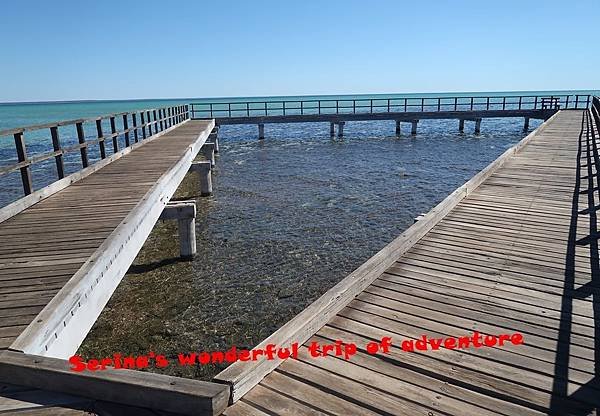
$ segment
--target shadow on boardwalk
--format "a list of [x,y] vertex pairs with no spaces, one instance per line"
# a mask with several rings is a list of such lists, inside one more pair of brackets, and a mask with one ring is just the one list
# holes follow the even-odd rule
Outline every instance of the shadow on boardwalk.
[[[593,122],[588,112],[584,112],[582,117],[576,168],[576,181],[572,201],[572,211],[569,232],[565,270],[564,288],[561,307],[561,315],[555,363],[553,390],[549,413],[555,415],[579,415],[600,414],[600,325],[600,273],[598,220],[598,212],[600,205],[595,204],[600,197],[598,190],[600,186],[600,156],[596,142]],[[569,394],[568,382],[569,374],[570,342],[572,327],[573,307],[574,299],[588,299],[592,300],[594,330],[594,377],[588,382]],[[575,282],[575,263],[577,246],[589,247],[591,279],[585,284],[576,289]],[[578,218],[589,217],[589,230],[585,229],[587,236],[577,239]],[[580,206],[580,195],[588,196],[584,206]],[[582,169],[586,170],[583,176]]]

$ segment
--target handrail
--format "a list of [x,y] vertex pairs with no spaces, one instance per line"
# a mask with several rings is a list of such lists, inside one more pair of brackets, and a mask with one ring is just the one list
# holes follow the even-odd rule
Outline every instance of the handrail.
[[527,95],[493,96],[395,97],[354,98],[328,99],[268,100],[260,101],[252,100],[244,101],[191,103],[191,118],[218,118],[249,117],[302,115],[331,115],[418,112],[478,111],[501,110],[548,110],[589,108],[591,95],[582,94],[563,94],[561,95]]
[[[112,143],[113,154],[119,152],[119,138],[123,136],[125,149],[137,142],[148,138],[173,126],[177,125],[190,118],[189,105],[173,106],[110,114],[91,118],[62,121],[23,127],[0,131],[0,137],[7,136],[14,136],[17,163],[5,166],[0,166],[0,177],[19,170],[23,187],[24,195],[30,195],[34,190],[32,177],[31,166],[54,157],[56,165],[57,180],[63,179],[65,175],[65,164],[62,156],[69,153],[79,151],[82,169],[87,168],[89,164],[88,148],[98,144],[100,159],[107,158],[106,143],[109,139]],[[28,157],[25,132],[49,129],[53,150],[32,157]],[[60,127],[75,125],[77,144],[64,147],[61,143]],[[90,140],[85,133],[84,123],[95,123],[96,137]],[[110,133],[104,133],[103,120],[109,120]]]

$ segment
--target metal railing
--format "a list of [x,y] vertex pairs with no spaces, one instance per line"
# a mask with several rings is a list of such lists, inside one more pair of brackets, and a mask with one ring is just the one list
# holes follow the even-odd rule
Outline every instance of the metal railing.
[[579,109],[588,108],[591,95],[577,95],[562,95],[540,96],[533,95],[511,96],[488,96],[484,97],[466,96],[385,98],[333,99],[246,101],[191,103],[191,118],[220,118],[304,115],[331,115],[418,112],[479,111],[502,110],[536,110]]
[[590,108],[590,111],[594,119],[596,127],[600,129],[600,97],[596,96],[592,96],[592,104]]
[[[57,181],[65,177],[65,155],[78,152],[82,170],[90,165],[89,150],[94,145],[98,145],[99,160],[107,157],[106,141],[112,141],[112,154],[119,152],[121,147],[125,148],[180,123],[189,118],[189,107],[185,105],[175,106],[106,115],[94,118],[64,121],[0,131],[0,140],[11,135],[14,139],[16,154],[16,163],[0,166],[0,177],[19,170],[25,196],[33,192],[32,166],[54,158],[56,166]],[[31,157],[28,154],[26,141],[27,133],[48,129],[53,151],[46,151]],[[69,126],[71,130],[70,138],[78,143],[64,147],[62,143],[67,136],[63,134]],[[37,143],[35,147],[49,148],[49,143]],[[91,123],[95,134],[89,134]],[[106,128],[111,133],[104,133]]]

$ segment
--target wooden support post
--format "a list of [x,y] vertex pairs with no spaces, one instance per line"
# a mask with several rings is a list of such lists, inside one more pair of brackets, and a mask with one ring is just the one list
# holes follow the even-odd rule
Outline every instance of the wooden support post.
[[197,162],[193,162],[190,168],[190,171],[195,172],[199,175],[199,180],[200,196],[208,196],[212,194],[212,170],[211,165],[209,161],[201,161]]
[[205,142],[201,150],[206,159],[211,162],[211,167],[215,167],[215,161],[214,150],[215,146],[214,143]]
[[410,123],[412,124],[411,129],[411,135],[416,135],[417,133],[417,127],[419,120],[414,120]]
[[64,164],[63,155],[61,149],[60,141],[59,137],[58,126],[54,126],[50,128],[52,141],[53,145],[53,150],[60,153],[55,155],[55,161],[57,169],[57,174],[59,180],[65,177],[64,170]]
[[529,117],[525,117],[524,120],[524,124],[523,131],[525,131],[525,132],[529,130],[529,125],[530,119]]
[[342,138],[344,134],[344,127],[345,123],[344,121],[340,121],[339,123],[338,121],[338,138]]
[[88,167],[89,162],[88,159],[87,147],[82,145],[85,145],[86,141],[85,140],[85,134],[82,121],[78,123],[76,123],[76,128],[78,139],[79,144],[83,146],[80,149],[81,159],[82,163],[82,167],[84,168]]
[[261,140],[265,138],[264,131],[264,125],[265,124],[262,123],[258,124],[258,138]]
[[137,115],[136,113],[132,113],[132,122],[133,126],[134,140],[136,144],[138,142],[138,138],[137,119]]
[[464,132],[464,130],[465,120],[463,119],[459,119],[459,132]]
[[330,137],[334,138],[333,137],[335,136],[335,124],[334,122],[330,122]]
[[475,121],[475,128],[474,132],[475,134],[479,134],[481,129],[481,118],[476,118]]
[[[24,137],[23,132],[19,132],[14,134],[15,146],[16,146],[17,156],[18,162],[28,162],[28,159],[26,150],[26,146]],[[20,168],[21,177],[23,186],[24,194],[27,195],[31,194],[33,190],[31,170],[29,163],[27,165]]]
[[396,120],[396,125],[395,132],[396,136],[400,136],[401,134],[401,124],[400,120]]
[[177,219],[180,245],[180,254],[182,258],[188,258],[193,257],[196,253],[195,219],[196,215],[196,206],[194,201],[182,201],[180,202],[168,203],[165,207],[160,217],[161,220],[170,220]]

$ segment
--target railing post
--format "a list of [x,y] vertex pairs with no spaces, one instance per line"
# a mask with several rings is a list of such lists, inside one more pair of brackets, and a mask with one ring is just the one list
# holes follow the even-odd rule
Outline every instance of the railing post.
[[486,104],[486,110],[489,110],[490,108],[490,97],[487,97]]
[[518,109],[521,110],[522,106],[522,96],[520,96],[519,99]]
[[159,122],[158,124],[157,111],[155,110],[153,110],[153,115],[154,127],[154,131],[156,135],[158,132]]
[[457,103],[458,105],[457,101],[458,99],[456,96],[454,99],[454,111],[457,111]]
[[421,98],[421,112],[424,112],[424,98]]
[[391,112],[390,107],[390,100],[388,97],[387,102],[387,112],[389,113]]
[[470,110],[473,111],[474,99],[474,97],[471,97],[470,100]]
[[249,102],[246,102],[247,117],[251,116],[250,115],[249,108]]
[[538,97],[537,95],[535,98],[534,105],[534,109],[537,109]]
[[590,100],[590,95],[587,95],[586,104],[586,108],[589,108]]
[[266,101],[264,103],[265,116],[269,115],[268,114],[268,105]]
[[97,119],[96,121],[97,137],[98,135],[100,155],[101,159],[102,159],[106,158],[106,154],[105,143],[103,135],[102,124],[102,119]]
[[303,101],[300,101],[300,105],[301,115],[303,115]]
[[164,125],[164,120],[163,109],[159,109],[158,111],[160,122],[160,130],[163,131],[165,126]]
[[210,118],[214,118],[213,115],[213,104],[211,103],[209,104],[210,114]]
[[283,113],[284,117],[286,114],[286,110],[285,101],[282,101],[282,105]]
[[143,139],[146,139],[146,129],[145,124],[144,111],[140,112],[141,122],[141,127],[142,135]]
[[128,147],[130,146],[130,139],[128,121],[128,115],[127,113],[123,115],[123,124],[124,132],[125,146]]
[[132,124],[133,126],[134,140],[136,144],[138,142],[138,138],[137,119],[137,115],[136,113],[132,113]]
[[76,128],[78,139],[79,144],[81,145],[80,150],[82,165],[83,169],[84,168],[88,167],[89,162],[88,159],[87,148],[88,147],[84,146],[86,142],[85,139],[85,134],[82,122],[78,122],[77,124],[76,122]]
[[569,104],[569,100],[570,96],[568,95],[566,96],[565,109],[568,109]]
[[373,111],[373,99],[370,99],[370,112],[372,115]]
[[336,114],[339,114],[339,100],[336,100]]
[[151,136],[153,135],[152,130],[151,118],[151,114],[150,111],[146,111],[146,122],[148,130],[148,135]]
[[118,136],[115,135],[117,131],[116,129],[115,118],[116,117],[112,116],[110,118],[110,124],[112,136],[113,146],[113,152],[116,153],[118,152]]
[[405,98],[404,101],[404,112],[407,112],[407,98]]
[[503,105],[502,109],[505,110],[506,102],[506,97],[503,97]]
[[[23,132],[14,133],[14,137],[17,154],[17,158],[19,163],[24,162],[28,162],[25,140],[24,137]],[[20,168],[21,177],[23,186],[24,194],[27,195],[31,194],[33,190],[31,171],[30,166],[28,165]]]
[[356,114],[356,101],[357,100],[353,99],[353,114]]
[[441,98],[438,98],[438,100],[437,111],[440,112],[441,108]]
[[[58,129],[58,126],[54,126],[50,128],[53,147],[54,152],[60,152],[61,148]],[[62,153],[55,155],[55,159],[57,170],[57,174],[59,179],[64,178],[64,162]]]
[[232,103],[228,103],[228,113],[230,118],[232,117],[231,104]]

